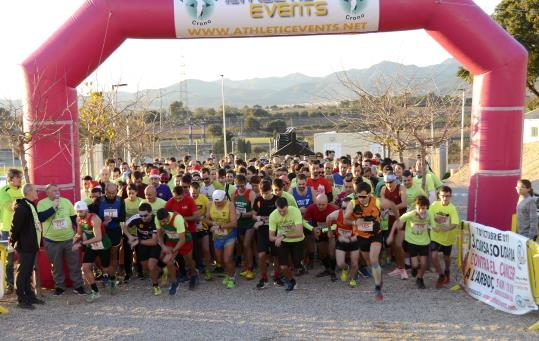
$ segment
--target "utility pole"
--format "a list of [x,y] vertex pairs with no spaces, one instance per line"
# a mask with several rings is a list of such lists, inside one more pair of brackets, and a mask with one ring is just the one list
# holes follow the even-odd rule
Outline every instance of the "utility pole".
[[225,108],[224,89],[224,75],[220,75],[221,77],[221,89],[222,105],[223,125],[223,130],[224,150],[224,156],[226,157],[227,153],[228,155],[227,149],[227,145],[226,126],[226,117]]

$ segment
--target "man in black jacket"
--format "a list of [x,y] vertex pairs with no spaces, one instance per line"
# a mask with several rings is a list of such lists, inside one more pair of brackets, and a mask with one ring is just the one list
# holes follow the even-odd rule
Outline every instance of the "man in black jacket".
[[41,228],[36,208],[33,202],[38,199],[37,192],[34,186],[30,184],[25,184],[22,189],[24,198],[17,200],[14,207],[14,216],[11,227],[10,242],[18,252],[19,256],[19,264],[18,275],[16,283],[17,288],[16,292],[18,299],[18,307],[24,309],[34,309],[34,304],[44,304],[44,301],[38,299],[32,289],[31,278],[37,253],[40,247],[41,233]]

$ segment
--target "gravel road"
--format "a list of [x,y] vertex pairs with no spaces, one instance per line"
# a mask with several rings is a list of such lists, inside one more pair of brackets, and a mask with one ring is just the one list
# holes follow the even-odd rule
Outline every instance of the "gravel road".
[[[46,293],[46,306],[40,306],[34,311],[28,312],[17,309],[12,297],[4,298],[0,303],[10,309],[10,314],[0,316],[0,340],[70,340],[74,339],[99,340],[105,339],[124,340],[211,340],[294,340],[298,339],[345,340],[386,340],[390,339],[415,340],[539,340],[539,332],[529,332],[526,328],[539,320],[539,313],[516,316],[503,313],[473,299],[463,292],[449,290],[456,280],[453,276],[451,285],[443,289],[434,289],[436,274],[426,273],[427,290],[417,290],[413,279],[404,281],[386,276],[388,269],[384,269],[384,302],[373,301],[373,279],[362,279],[357,288],[352,289],[342,282],[332,283],[327,279],[314,278],[317,269],[298,279],[298,289],[288,294],[281,287],[273,287],[260,291],[254,290],[255,282],[240,280],[236,289],[226,290],[218,279],[211,282],[202,282],[196,291],[189,291],[183,284],[173,298],[164,289],[161,297],[153,297],[150,282],[137,280],[121,287],[116,297],[104,292],[100,300],[92,304],[86,304],[82,298],[70,293],[61,298],[54,298]],[[463,218],[466,211],[466,188],[455,188],[454,200]]]
[[169,340],[173,339],[192,340],[224,339],[229,340],[318,339],[328,340],[389,339],[458,339],[539,340],[539,332],[528,332],[527,327],[539,320],[539,313],[516,316],[497,311],[487,305],[477,302],[462,291],[454,292],[447,288],[434,289],[435,275],[429,272],[426,277],[427,290],[416,289],[414,279],[405,281],[384,276],[384,302],[373,301],[372,279],[362,279],[357,288],[351,289],[343,282],[331,283],[328,278],[315,279],[312,272],[298,279],[298,289],[288,293],[278,286],[259,291],[254,289],[255,282],[240,280],[236,289],[228,290],[217,280],[201,283],[196,291],[189,291],[184,284],[172,298],[164,289],[162,296],[153,297],[150,282],[137,280],[121,287],[118,295],[110,296],[104,289],[100,300],[91,304],[84,303],[83,298],[70,293],[58,299],[46,294],[46,305],[29,312],[18,310],[12,296],[3,299],[2,304],[10,309],[10,314],[0,316],[0,340],[69,340],[73,339],[100,340],[105,339],[124,340]]

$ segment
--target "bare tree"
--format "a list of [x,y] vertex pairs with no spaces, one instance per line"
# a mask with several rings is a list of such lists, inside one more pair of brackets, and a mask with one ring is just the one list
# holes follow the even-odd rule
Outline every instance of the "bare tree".
[[[370,132],[374,141],[386,146],[398,152],[400,161],[404,161],[404,151],[412,149],[419,149],[422,161],[422,174],[426,174],[426,164],[425,159],[431,147],[437,148],[458,132],[460,121],[460,100],[456,91],[453,95],[438,96],[431,92],[425,95],[420,95],[420,89],[425,87],[425,83],[429,83],[433,80],[419,80],[412,78],[406,78],[399,75],[381,76],[369,86],[375,90],[369,91],[361,84],[350,79],[346,73],[341,73],[339,79],[342,84],[356,95],[349,108],[344,109],[337,122],[348,130],[350,129]],[[423,187],[425,187],[425,177],[423,177]]]
[[[20,160],[24,178],[27,183],[30,183],[28,167],[28,151],[34,146],[45,138],[56,137],[54,143],[59,144],[58,153],[69,152],[69,141],[64,141],[60,133],[64,125],[56,125],[57,119],[49,118],[45,116],[40,119],[29,122],[25,120],[23,105],[6,98],[4,108],[0,108],[0,137],[7,141],[14,155]],[[35,110],[43,110],[46,106],[46,101],[36,101]],[[46,165],[33,165],[38,168]]]

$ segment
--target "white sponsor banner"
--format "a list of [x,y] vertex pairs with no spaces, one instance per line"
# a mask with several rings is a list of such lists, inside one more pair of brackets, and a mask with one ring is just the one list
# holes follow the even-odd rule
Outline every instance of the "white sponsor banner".
[[515,233],[508,231],[503,231],[476,223],[470,223],[469,244],[465,246],[463,286],[468,293],[475,298],[505,312],[520,315],[538,309],[533,298],[530,283],[527,252],[527,239]]
[[173,0],[176,35],[179,38],[214,38],[260,36],[277,36],[352,33],[373,32],[378,31],[380,6],[378,0],[329,0],[325,1],[309,0]]

